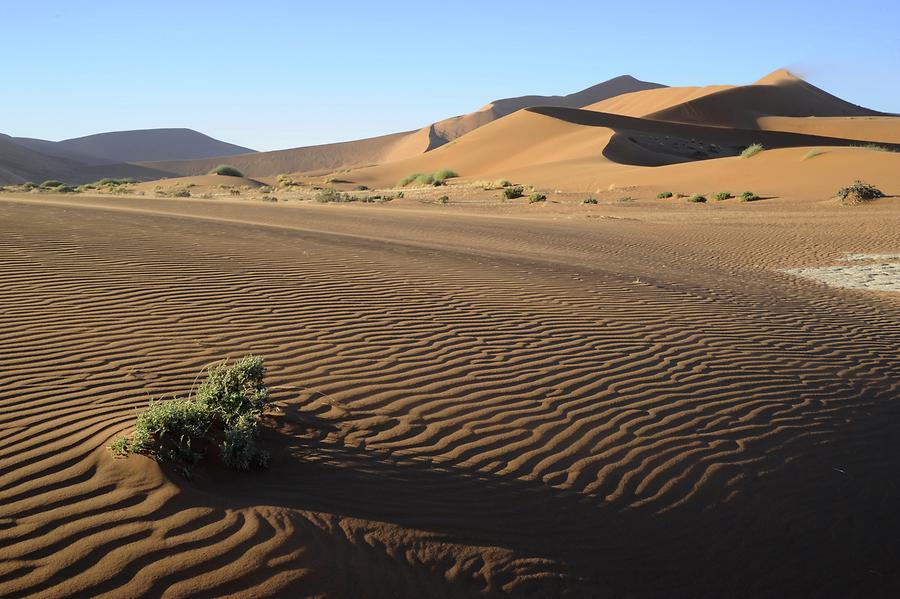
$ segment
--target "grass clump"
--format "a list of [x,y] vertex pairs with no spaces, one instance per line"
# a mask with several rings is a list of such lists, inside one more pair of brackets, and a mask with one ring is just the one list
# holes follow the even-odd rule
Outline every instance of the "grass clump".
[[599,203],[597,199],[593,197],[589,197],[582,200],[582,204],[592,205],[596,205]]
[[278,174],[276,177],[276,182],[278,187],[282,187],[286,188],[298,186],[302,185],[301,183],[296,181],[288,175],[284,174]]
[[896,152],[896,150],[877,144],[872,143],[861,146],[865,149],[876,151],[885,152]]
[[442,204],[448,204],[449,202],[449,197],[445,195],[438,197],[437,201]]
[[232,166],[228,165],[220,165],[208,171],[208,174],[215,175],[227,176],[236,177],[244,177],[243,173],[236,168]]
[[719,192],[713,195],[714,199],[718,201],[722,201],[730,199],[735,197],[734,195],[729,192]]
[[187,189],[179,189],[175,191],[171,194],[175,197],[182,198],[187,197],[191,197],[191,192]]
[[547,197],[545,194],[538,193],[534,193],[529,196],[529,204],[539,203],[546,201]]
[[502,192],[502,196],[506,199],[514,199],[518,198],[523,197],[524,193],[524,188],[521,186],[513,186],[504,188]]
[[625,196],[618,199],[617,202],[622,203],[632,203],[637,199],[631,196]]
[[881,190],[870,184],[857,180],[852,185],[841,188],[836,195],[841,199],[842,203],[851,205],[879,198],[885,197],[885,195]]
[[65,184],[63,185],[57,186],[54,188],[56,192],[61,193],[75,193],[77,190],[73,187]]
[[459,175],[454,171],[450,169],[442,169],[437,171],[432,174],[434,180],[439,181],[444,181],[451,178],[457,178]]
[[512,186],[512,182],[506,179],[499,179],[493,184],[497,188],[504,188]]
[[65,186],[65,183],[57,180],[46,180],[41,183],[39,187],[45,189],[50,189]]
[[413,183],[417,186],[427,186],[431,185],[438,186],[443,185],[447,179],[454,178],[459,176],[456,172],[449,169],[442,169],[432,173],[411,173],[398,182],[398,187],[405,187]]
[[740,155],[743,158],[749,158],[759,153],[764,150],[764,146],[759,143],[754,143],[749,146],[742,151]]
[[707,202],[707,198],[703,195],[699,194],[694,194],[696,195],[693,195],[688,198],[688,202],[695,203],[705,203]]
[[803,160],[806,160],[820,155],[823,154],[823,150],[816,148],[812,149],[811,149],[804,155]]
[[206,456],[211,449],[218,449],[219,458],[225,466],[238,470],[247,470],[254,466],[266,466],[269,455],[257,446],[259,421],[267,405],[268,391],[264,384],[265,369],[263,359],[256,356],[247,356],[229,365],[224,362],[209,368],[207,379],[198,389],[194,399],[179,399],[152,402],[146,411],[137,417],[134,433],[118,438],[109,447],[118,455],[137,453],[148,455],[161,462],[170,462],[179,467],[185,476],[190,476],[191,467]]
[[740,196],[742,202],[749,202],[759,200],[760,198],[758,195],[750,191],[744,191]]
[[667,199],[672,197],[674,193],[667,191],[666,192],[662,192],[656,195],[657,199]]

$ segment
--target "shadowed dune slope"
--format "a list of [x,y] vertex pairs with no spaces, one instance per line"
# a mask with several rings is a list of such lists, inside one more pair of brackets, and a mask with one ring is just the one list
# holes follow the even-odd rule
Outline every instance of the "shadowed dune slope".
[[648,118],[669,121],[751,129],[756,127],[760,118],[770,116],[803,117],[814,116],[828,117],[841,116],[886,116],[879,112],[852,104],[834,96],[804,81],[785,70],[777,70],[754,84],[726,89],[648,114]]
[[[900,588],[895,541],[900,532],[897,510],[900,412],[900,303],[824,287],[769,270],[828,259],[849,251],[897,251],[895,231],[885,212],[825,210],[815,224],[785,211],[733,218],[648,223],[610,220],[557,223],[399,210],[322,206],[301,208],[128,198],[98,199],[93,207],[23,200],[0,201],[0,364],[5,382],[0,393],[0,596],[25,596],[626,597],[894,596]],[[250,352],[267,356],[275,411],[262,441],[273,453],[271,470],[231,476],[202,471],[189,481],[141,456],[115,460],[103,446],[130,426],[148,400],[185,393],[205,363]]]

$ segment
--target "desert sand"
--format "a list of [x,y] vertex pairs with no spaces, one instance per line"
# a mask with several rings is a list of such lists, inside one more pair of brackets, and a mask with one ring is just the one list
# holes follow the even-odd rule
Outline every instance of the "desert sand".
[[[480,114],[370,140],[230,157],[244,177],[203,174],[221,158],[113,167],[146,176],[139,182],[66,193],[17,187],[0,192],[0,478],[0,596],[5,597],[736,597],[890,597],[900,594],[897,548],[900,456],[900,271],[900,118],[853,106],[780,70],[748,87],[664,88],[631,79],[589,93],[490,103]],[[260,442],[273,455],[269,467],[240,473],[199,465],[191,479],[143,454],[117,458],[108,447],[151,401],[186,395],[209,364],[251,353],[266,357],[272,398]],[[9,180],[20,181],[25,173],[73,173],[73,184],[107,171],[0,140]],[[857,178],[877,186],[887,196],[848,207],[834,195]],[[456,170],[443,186],[398,185],[406,174]],[[523,187],[524,198],[502,199],[502,178]],[[745,159],[740,150],[757,141],[766,149]],[[758,195],[715,201],[714,193]]]

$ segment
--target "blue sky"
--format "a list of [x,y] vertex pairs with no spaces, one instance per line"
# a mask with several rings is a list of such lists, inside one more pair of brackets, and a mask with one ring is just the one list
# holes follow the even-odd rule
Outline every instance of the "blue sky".
[[900,1],[802,2],[758,0],[753,2],[565,2],[340,2],[312,3],[265,0],[251,2],[170,0],[150,2],[1,0],[4,26],[0,39],[4,84],[0,99],[0,133],[57,140],[103,131],[160,127],[190,127],[230,142],[264,150],[346,140],[415,128],[436,120],[476,109],[493,99],[532,93],[569,93],[623,73],[672,86],[752,82],[778,67],[787,67],[815,84],[850,101],[883,111],[900,112]]

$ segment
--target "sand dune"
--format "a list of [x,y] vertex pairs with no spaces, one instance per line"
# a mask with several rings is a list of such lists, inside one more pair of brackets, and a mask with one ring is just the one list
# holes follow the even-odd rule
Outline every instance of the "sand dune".
[[754,84],[721,90],[647,115],[648,118],[669,121],[750,129],[756,127],[758,119],[769,116],[808,117],[886,116],[879,112],[852,104],[834,96],[810,84],[782,69],[772,73]]
[[[355,141],[291,149],[230,158],[229,162],[252,176],[272,176],[283,173],[327,171],[397,161],[421,155],[458,138],[476,129],[524,108],[538,106],[582,107],[619,94],[640,90],[664,87],[659,84],[641,81],[629,76],[620,76],[575,93],[563,96],[526,96],[496,100],[472,113],[443,120],[413,131]],[[145,166],[182,175],[195,175],[204,173],[217,164],[215,160],[150,163]]]
[[725,86],[687,87],[670,87],[640,91],[622,94],[605,100],[581,107],[587,110],[637,117],[641,117],[714,93],[734,87],[733,86]]
[[[279,206],[124,198],[50,202],[0,201],[3,312],[0,316],[0,364],[7,384],[0,392],[0,593],[4,596],[473,596],[723,596],[892,594],[900,585],[890,544],[900,531],[896,489],[883,476],[897,469],[899,303],[864,294],[824,288],[773,270],[808,265],[849,252],[895,253],[900,249],[887,212],[824,208],[811,225],[807,211],[702,212],[631,212],[633,220],[571,220],[559,223],[419,211]],[[205,472],[189,482],[143,457],[115,460],[103,446],[128,427],[149,398],[185,392],[204,363],[252,351],[268,357],[277,413],[264,441],[274,452],[272,470],[223,478]]]

